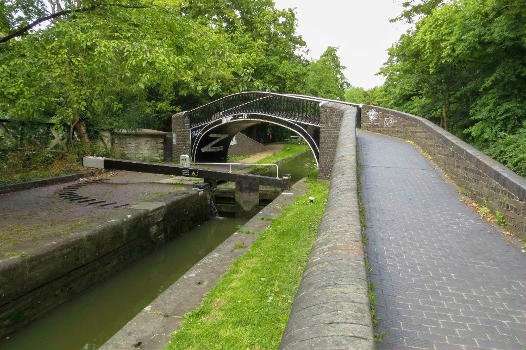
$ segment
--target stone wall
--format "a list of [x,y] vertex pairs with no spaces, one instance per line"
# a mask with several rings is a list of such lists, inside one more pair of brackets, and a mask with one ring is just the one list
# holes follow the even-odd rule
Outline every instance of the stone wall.
[[526,240],[526,180],[512,171],[428,120],[402,112],[374,106],[364,105],[362,109],[361,118],[362,129],[368,130],[413,141],[425,151],[433,160],[458,186],[467,191],[472,198],[479,203],[487,205],[494,212],[498,210],[504,217],[507,224],[507,228],[522,238]]
[[241,133],[237,133],[232,141],[228,150],[228,157],[238,156],[248,154],[252,154],[266,151],[264,145]]
[[171,145],[171,133],[147,129],[141,129],[136,131],[120,130],[112,132],[111,142],[112,148],[117,157],[124,156],[132,160],[143,161],[163,161],[168,160],[165,154],[166,153],[171,156],[171,152],[165,152],[165,148]]
[[361,236],[357,187],[356,150],[357,152],[355,126],[356,108],[349,106],[332,104],[324,108],[329,108],[332,116],[341,118],[341,126],[337,142],[328,200],[321,224],[307,264],[304,271],[302,280],[294,300],[291,313],[279,347],[280,350],[333,349],[353,349],[370,350],[374,349],[373,327],[370,312],[364,249]]
[[210,192],[200,190],[186,195],[170,195],[161,198],[157,198],[157,202],[143,202],[124,210],[121,216],[115,217],[105,225],[71,234],[66,239],[38,248],[38,252],[0,260],[0,338],[13,332],[101,280],[158,246],[184,232],[207,220],[210,214]]
[[318,176],[319,179],[328,179],[330,178],[337,146],[338,137],[340,130],[341,121],[343,117],[344,111],[352,111],[352,113],[356,114],[357,108],[351,106],[329,102],[324,102],[321,104],[320,141],[319,171]]

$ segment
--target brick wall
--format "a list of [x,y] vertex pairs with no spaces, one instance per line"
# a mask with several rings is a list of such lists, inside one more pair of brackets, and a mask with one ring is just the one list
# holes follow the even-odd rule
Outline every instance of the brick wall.
[[135,131],[130,131],[122,130],[113,132],[111,141],[112,147],[118,157],[121,153],[131,160],[146,161],[161,161],[165,160],[165,142],[170,142],[171,134],[169,133],[155,130],[143,129]]
[[467,191],[474,200],[480,203],[487,202],[488,207],[493,211],[498,210],[504,217],[510,230],[526,240],[526,180],[512,171],[428,120],[402,112],[374,106],[364,105],[361,112],[361,124],[363,129],[413,141],[432,157],[434,162],[460,187]]
[[248,154],[252,154],[265,151],[264,145],[241,133],[237,133],[234,138],[235,138],[235,144],[231,144],[228,150],[228,157],[243,155]]
[[173,162],[178,163],[181,155],[185,154],[190,156],[190,132],[189,121],[184,115],[185,112],[180,112],[175,114],[172,118],[172,126],[173,148],[172,147],[173,155]]
[[320,179],[328,179],[330,178],[338,141],[338,136],[340,132],[340,127],[342,118],[345,111],[350,111],[354,114],[353,118],[356,118],[356,107],[330,102],[325,102],[321,104],[320,142],[319,172],[317,177]]

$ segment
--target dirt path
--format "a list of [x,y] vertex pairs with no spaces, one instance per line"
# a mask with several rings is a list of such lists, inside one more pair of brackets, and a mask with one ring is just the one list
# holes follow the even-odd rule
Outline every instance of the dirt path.
[[256,163],[260,160],[269,156],[271,156],[277,153],[283,149],[284,145],[283,143],[274,143],[266,145],[265,144],[265,149],[267,149],[263,152],[257,153],[247,158],[240,160],[239,163],[250,164]]

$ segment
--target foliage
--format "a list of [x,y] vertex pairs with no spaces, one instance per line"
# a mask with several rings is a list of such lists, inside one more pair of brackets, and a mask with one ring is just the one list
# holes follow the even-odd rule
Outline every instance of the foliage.
[[345,90],[349,85],[343,73],[344,68],[341,64],[337,54],[337,49],[334,47],[328,47],[327,49],[320,57],[317,61],[310,63],[306,77],[305,88],[305,94],[314,96],[318,96],[333,99],[339,99],[343,101]]
[[[42,0],[7,0],[0,5],[0,116],[5,119],[29,122],[35,121],[56,123],[58,131],[68,137],[70,148],[77,136],[87,148],[102,129],[140,128],[169,129],[170,116],[177,111],[190,109],[224,95],[247,90],[262,90],[295,93],[311,93],[330,98],[341,98],[346,83],[336,50],[329,47],[319,60],[310,62],[303,57],[305,43],[296,33],[296,19],[294,10],[277,10],[272,0],[159,0],[155,1],[131,0],[86,0],[80,1]],[[319,79],[327,79],[320,87]]]
[[344,97],[345,101],[356,103],[366,104],[368,99],[367,92],[364,88],[351,86],[345,90],[345,92]]
[[[247,253],[233,264],[231,268],[208,293],[200,307],[185,316],[185,320],[182,326],[174,335],[167,349],[270,349],[277,348],[281,339],[299,283],[324,210],[329,186],[312,181],[309,186],[311,190],[307,195],[297,198],[294,204],[286,208],[284,212],[279,218],[272,220],[272,224],[253,245]],[[309,203],[309,195],[317,198],[313,203]]]
[[345,90],[344,100],[349,102],[358,103],[381,106],[382,105],[386,105],[387,97],[384,90],[385,90],[383,86],[379,86],[366,90],[360,87],[351,86]]
[[526,3],[522,0],[459,0],[445,3],[431,0],[416,4],[412,2],[407,3],[407,10],[398,19],[411,20],[420,16],[413,29],[402,35],[389,51],[389,58],[380,72],[387,78],[383,88],[384,99],[382,105],[429,118],[503,163],[521,175],[526,175],[524,163],[524,152],[526,141],[524,137],[524,123],[526,119],[526,97],[522,92],[522,83],[526,77],[526,29],[522,24],[526,19]]
[[4,152],[0,152],[0,185],[22,182],[43,178],[66,175],[81,172],[82,168],[78,165],[78,159],[76,154],[65,154],[50,152],[43,148],[30,145],[19,150]]

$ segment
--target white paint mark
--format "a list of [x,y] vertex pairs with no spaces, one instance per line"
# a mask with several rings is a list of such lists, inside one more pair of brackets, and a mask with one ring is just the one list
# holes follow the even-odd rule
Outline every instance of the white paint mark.
[[370,122],[372,122],[376,121],[377,118],[378,120],[378,112],[374,109],[370,109],[367,114],[369,118]]
[[385,118],[384,121],[384,127],[392,127],[394,125],[395,121],[392,117],[388,116],[390,117]]
[[212,138],[216,138],[217,139],[211,142],[207,145],[201,148],[202,153],[203,152],[216,152],[221,151],[223,150],[223,146],[214,146],[215,144],[228,137],[230,135],[226,134],[212,134],[208,135]]

